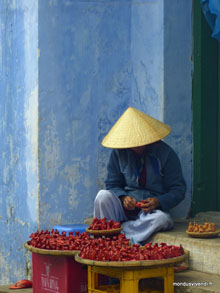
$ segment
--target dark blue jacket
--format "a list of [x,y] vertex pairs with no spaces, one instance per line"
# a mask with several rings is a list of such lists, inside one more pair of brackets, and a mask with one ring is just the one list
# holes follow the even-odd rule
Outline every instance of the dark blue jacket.
[[140,186],[137,179],[137,166],[141,158],[136,153],[129,149],[114,149],[111,154],[107,168],[108,172],[106,181],[105,181],[107,189],[113,191],[118,196],[129,195],[135,197],[137,201],[151,197],[156,197],[160,200],[161,210],[166,211],[166,212],[180,203],[185,197],[186,186],[181,167],[180,162],[174,150],[163,141],[159,141],[150,145],[146,146],[145,158],[146,170],[146,185],[143,187]]

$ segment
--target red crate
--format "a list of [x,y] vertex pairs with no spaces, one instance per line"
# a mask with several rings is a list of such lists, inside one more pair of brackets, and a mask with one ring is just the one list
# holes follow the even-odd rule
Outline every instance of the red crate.
[[65,256],[45,255],[32,252],[32,260],[33,282],[33,293],[88,293],[88,284],[87,267],[83,266],[79,263],[74,260],[74,256]]

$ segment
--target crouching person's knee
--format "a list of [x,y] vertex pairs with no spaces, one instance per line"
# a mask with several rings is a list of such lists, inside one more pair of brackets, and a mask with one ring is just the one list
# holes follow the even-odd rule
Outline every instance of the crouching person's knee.
[[106,190],[100,190],[97,195],[95,199],[95,204],[101,204],[111,201],[111,199],[113,195],[110,191]]
[[108,220],[112,219],[116,221],[119,221],[124,218],[123,215],[124,215],[123,210],[121,206],[120,200],[111,192],[107,190],[100,190],[97,195],[94,202],[94,216],[98,218],[104,218],[104,217]]

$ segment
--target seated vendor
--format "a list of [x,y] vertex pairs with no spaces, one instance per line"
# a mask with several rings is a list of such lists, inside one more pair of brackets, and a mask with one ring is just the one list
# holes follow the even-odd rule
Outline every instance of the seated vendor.
[[115,124],[103,140],[101,144],[105,147],[113,149],[111,153],[110,159],[107,167],[106,190],[100,190],[95,198],[94,207],[94,217],[101,218],[106,217],[107,220],[113,219],[122,223],[122,232],[136,243],[140,243],[147,240],[152,234],[158,231],[164,231],[173,228],[173,221],[168,211],[173,208],[181,202],[185,196],[186,186],[179,159],[173,149],[161,140],[170,133],[170,127],[148,115],[133,108],[129,107]]

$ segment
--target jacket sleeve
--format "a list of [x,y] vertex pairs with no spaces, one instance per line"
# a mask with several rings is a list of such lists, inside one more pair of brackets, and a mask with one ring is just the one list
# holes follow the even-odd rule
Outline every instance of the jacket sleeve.
[[185,197],[186,188],[186,184],[183,176],[182,171],[181,165],[179,159],[176,154],[173,150],[170,150],[167,159],[163,168],[162,169],[163,177],[163,181],[166,192],[166,193],[156,197],[160,200],[161,209],[166,212],[173,208],[181,202]]
[[124,188],[126,184],[125,178],[121,172],[119,162],[119,158],[117,153],[116,150],[113,150],[111,154],[109,162],[107,166],[107,177],[105,182],[107,191],[108,190],[110,190],[117,196],[124,196],[128,195]]

